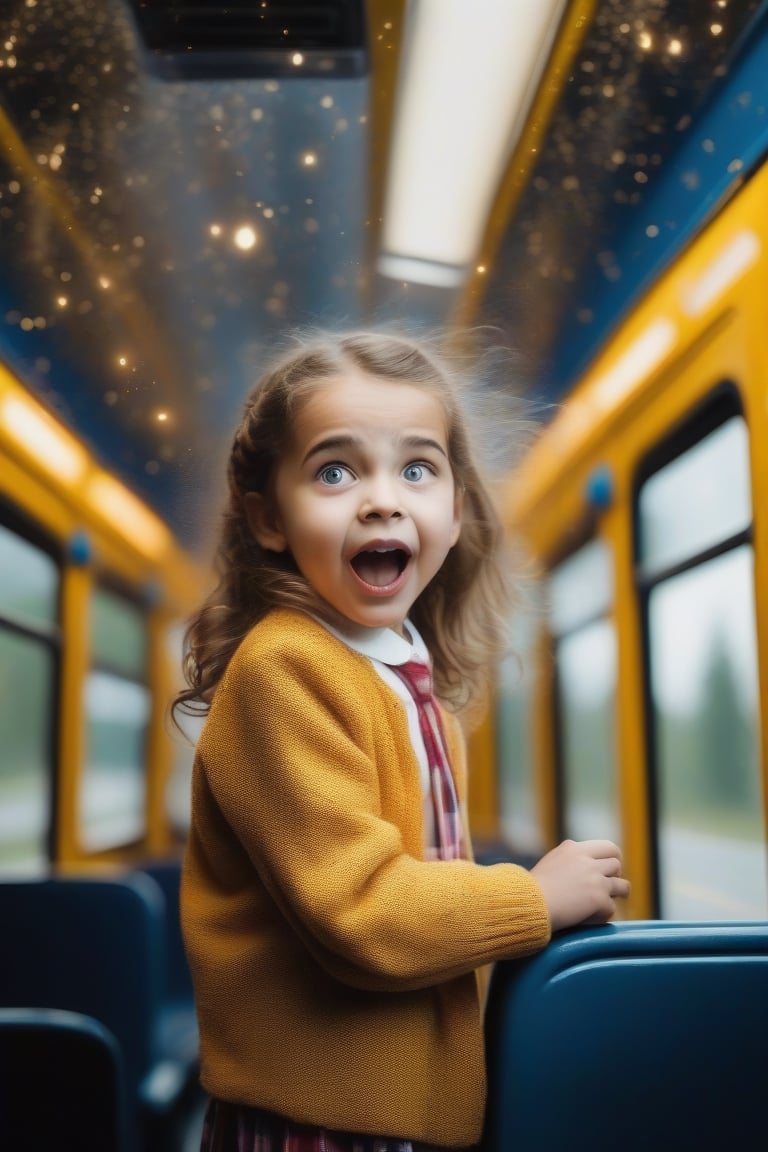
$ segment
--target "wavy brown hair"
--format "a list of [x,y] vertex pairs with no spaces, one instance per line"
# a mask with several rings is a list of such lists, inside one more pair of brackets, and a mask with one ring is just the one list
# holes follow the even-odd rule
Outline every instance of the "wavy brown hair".
[[172,707],[193,714],[205,713],[232,655],[249,630],[274,607],[293,607],[332,620],[329,608],[301,575],[290,554],[267,551],[254,540],[246,516],[244,495],[254,491],[269,497],[275,467],[289,440],[296,410],[327,380],[356,370],[383,381],[412,384],[437,396],[446,411],[449,457],[456,485],[463,492],[461,533],[439,571],[413,604],[410,615],[423,636],[433,659],[436,693],[455,712],[481,702],[496,661],[505,652],[509,598],[501,555],[503,532],[488,483],[478,469],[461,397],[462,387],[447,358],[433,350],[428,343],[383,333],[351,332],[304,340],[266,372],[248,397],[232,447],[228,469],[228,494],[215,561],[217,585],[191,620],[185,636],[184,672],[188,687],[178,694]]

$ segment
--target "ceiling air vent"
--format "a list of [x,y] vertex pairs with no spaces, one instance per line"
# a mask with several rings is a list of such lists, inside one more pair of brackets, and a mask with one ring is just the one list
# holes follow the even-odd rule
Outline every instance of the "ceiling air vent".
[[367,66],[365,0],[307,0],[303,3],[287,0],[130,0],[151,71],[168,80],[198,80],[317,76],[336,78],[364,75]]

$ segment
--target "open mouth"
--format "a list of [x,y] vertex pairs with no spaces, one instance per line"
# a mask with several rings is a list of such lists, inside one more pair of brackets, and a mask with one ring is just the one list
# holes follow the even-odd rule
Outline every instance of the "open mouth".
[[358,577],[365,583],[371,586],[381,588],[386,587],[395,582],[405,569],[410,558],[410,554],[403,548],[376,548],[369,550],[362,550],[352,558],[351,565]]

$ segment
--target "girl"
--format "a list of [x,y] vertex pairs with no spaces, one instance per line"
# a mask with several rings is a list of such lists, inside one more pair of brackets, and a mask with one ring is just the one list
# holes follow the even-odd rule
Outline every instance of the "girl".
[[[218,553],[219,584],[188,628],[187,688],[175,704],[208,712],[195,760],[191,827],[185,860],[181,913],[200,1017],[201,1081],[209,1095],[202,1152],[326,1152],[404,1152],[416,1144],[466,1148],[479,1140],[483,1118],[485,1078],[479,968],[501,958],[524,955],[545,947],[553,931],[584,921],[605,922],[628,891],[617,846],[608,841],[564,842],[531,870],[504,863],[486,867],[473,863],[463,813],[467,779],[457,713],[482,697],[486,675],[503,647],[504,587],[499,559],[501,528],[476,464],[449,370],[425,347],[393,336],[352,333],[299,346],[263,377],[246,404],[229,463],[229,496]],[[438,706],[427,681],[431,661]]]

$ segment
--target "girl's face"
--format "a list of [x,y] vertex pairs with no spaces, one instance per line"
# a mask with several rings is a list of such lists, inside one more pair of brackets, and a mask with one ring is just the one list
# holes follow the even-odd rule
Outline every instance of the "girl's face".
[[298,409],[287,451],[280,458],[274,478],[274,499],[251,492],[245,500],[251,530],[261,546],[275,552],[289,551],[314,591],[351,623],[368,627],[391,627],[399,631],[413,603],[436,574],[460,533],[461,498],[456,488],[448,455],[446,414],[436,396],[416,386],[355,373],[326,380]]

